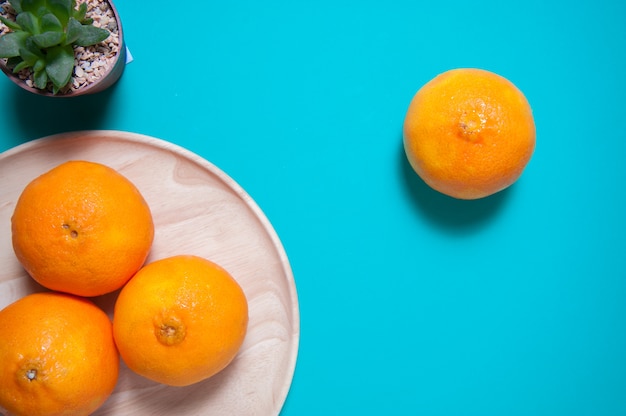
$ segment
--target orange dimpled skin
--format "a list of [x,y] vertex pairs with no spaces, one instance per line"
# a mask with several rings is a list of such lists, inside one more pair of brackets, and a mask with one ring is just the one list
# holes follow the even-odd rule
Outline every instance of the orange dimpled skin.
[[111,322],[106,314],[91,302],[83,298],[61,293],[49,292],[27,295],[0,311],[0,405],[15,415],[34,416],[63,415],[89,415],[102,405],[111,394],[117,382],[119,371],[119,356],[113,339]]
[[150,250],[154,235],[154,227],[151,212],[145,200],[133,183],[112,168],[96,163],[84,161],[69,161],[56,167],[30,182],[19,197],[12,218],[12,241],[16,256],[28,273],[40,284],[50,289],[82,296],[97,296],[119,289],[143,264]]
[[460,199],[475,199],[489,196],[511,185],[519,178],[534,152],[536,131],[531,108],[523,93],[507,79],[488,71],[477,69],[454,69],[441,74],[423,86],[416,94],[410,104],[404,122],[404,146],[408,160],[415,171],[432,188],[452,197]]
[[220,266],[208,260],[195,256],[182,255],[159,260],[144,266],[122,289],[115,304],[113,328],[115,340],[123,360],[132,371],[154,381],[172,386],[185,386],[207,379],[225,368],[235,357],[243,342],[247,330],[248,318],[248,305],[243,291],[234,278]]

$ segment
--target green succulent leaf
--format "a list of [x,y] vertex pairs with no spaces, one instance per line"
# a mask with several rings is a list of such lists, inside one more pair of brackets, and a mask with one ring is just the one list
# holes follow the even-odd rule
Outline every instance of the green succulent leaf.
[[29,68],[30,66],[27,62],[23,61],[22,61],[15,65],[13,69],[13,73],[17,73],[24,69]]
[[48,31],[37,35],[32,36],[33,42],[39,47],[43,49],[52,47],[63,43],[65,39],[65,34],[62,32],[52,32]]
[[40,51],[34,48],[24,47],[25,48],[20,48],[19,52],[21,57],[23,61],[27,63],[29,67],[34,66],[37,61],[43,57]]
[[[86,19],[87,8],[87,4],[85,3],[81,3],[81,4],[77,9],[73,9],[72,16],[73,17],[80,22],[84,24],[87,24]],[[93,19],[88,19],[91,20]],[[91,23],[90,21],[89,24]]]
[[[31,36],[26,39],[24,43],[25,49],[26,49],[33,54],[41,58],[45,58],[45,54],[37,45],[33,40]],[[20,50],[20,53],[22,53],[22,50]]]
[[42,58],[40,58],[33,66],[33,71],[37,72],[42,71],[46,69],[46,60]]
[[73,44],[79,37],[81,30],[81,26],[80,22],[73,18],[70,18],[67,25],[66,33],[66,37],[65,44]]
[[44,70],[45,70],[46,63],[45,59],[41,58],[33,65],[33,70],[34,72],[38,72]]
[[20,31],[22,30],[21,26],[14,21],[12,20],[7,19],[3,16],[0,16],[0,21],[10,29],[14,31]]
[[1,37],[0,38],[0,58],[7,58],[16,57],[20,55],[20,48],[24,48],[26,40],[29,35],[25,32],[10,32]]
[[73,12],[74,8],[74,2],[71,0],[47,0],[48,6],[49,11],[51,12],[58,18],[64,28],[66,26]]
[[40,71],[34,72],[33,77],[35,87],[39,89],[45,89],[47,85],[48,81],[48,75],[46,70],[42,70]]
[[28,11],[24,11],[16,16],[16,22],[20,25],[23,30],[31,33],[32,34],[36,34],[40,33],[39,23],[39,19],[32,13]]
[[91,46],[103,41],[109,36],[109,32],[107,30],[88,25],[84,25],[74,18],[70,18],[68,23],[66,43],[72,43],[79,46]]
[[49,12],[45,14],[40,18],[40,28],[42,32],[50,31],[61,32],[65,31],[63,25],[59,19],[55,14]]
[[54,46],[59,45],[65,41],[65,34],[61,23],[57,16],[52,13],[48,12],[41,17],[39,21],[40,29],[42,33],[33,36],[32,39],[37,46],[41,48],[48,48]]
[[30,12],[34,14],[37,14],[40,9],[46,6],[46,0],[21,0],[21,11],[24,12]]
[[48,77],[55,87],[59,89],[67,85],[70,80],[74,65],[74,52],[71,45],[66,45],[64,46],[57,46],[49,49],[46,58],[46,72]]

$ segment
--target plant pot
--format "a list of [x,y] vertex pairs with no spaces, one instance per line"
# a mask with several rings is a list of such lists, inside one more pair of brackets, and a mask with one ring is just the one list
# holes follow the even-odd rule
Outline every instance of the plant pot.
[[[13,82],[20,87],[34,94],[38,95],[54,97],[74,97],[84,95],[97,93],[107,89],[117,82],[125,69],[127,52],[123,34],[122,23],[116,8],[111,0],[101,0],[100,3],[108,3],[117,27],[118,50],[112,60],[99,76],[92,82],[76,88],[70,88],[66,91],[55,94],[51,91],[47,89],[43,90],[28,85],[26,81],[13,73],[12,69],[8,67],[4,59],[0,59],[0,68],[9,78]],[[77,68],[75,66],[74,73],[76,74]],[[73,78],[77,77],[74,74]]]

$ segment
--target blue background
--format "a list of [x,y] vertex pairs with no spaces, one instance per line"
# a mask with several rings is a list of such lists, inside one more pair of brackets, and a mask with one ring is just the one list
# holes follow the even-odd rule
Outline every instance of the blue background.
[[[116,0],[133,60],[115,88],[91,97],[61,100],[30,96],[4,77],[0,78],[0,151],[54,133],[85,129],[117,129],[150,135],[179,144],[211,161],[240,183],[265,212],[284,244],[295,275],[301,311],[300,351],[294,378],[282,415],[383,414],[457,415],[626,415],[626,163],[625,97],[626,3],[621,1],[387,1],[291,1],[189,2]],[[402,122],[414,92],[440,72],[457,67],[480,67],[507,77],[523,91],[534,109],[538,147],[522,178],[509,189],[480,201],[458,201],[432,191],[410,170],[402,149]]]

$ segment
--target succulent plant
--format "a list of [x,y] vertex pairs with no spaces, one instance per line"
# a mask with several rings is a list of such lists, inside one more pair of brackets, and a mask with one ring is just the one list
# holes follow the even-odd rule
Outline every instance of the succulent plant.
[[8,0],[16,13],[15,22],[0,15],[0,20],[11,30],[0,37],[0,58],[8,58],[7,64],[16,73],[30,67],[33,73],[33,83],[36,88],[45,89],[50,81],[55,94],[70,82],[74,66],[74,46],[92,46],[104,40],[110,35],[107,30],[93,26],[93,20],[86,17],[87,3],[82,3],[76,8],[76,0]]

